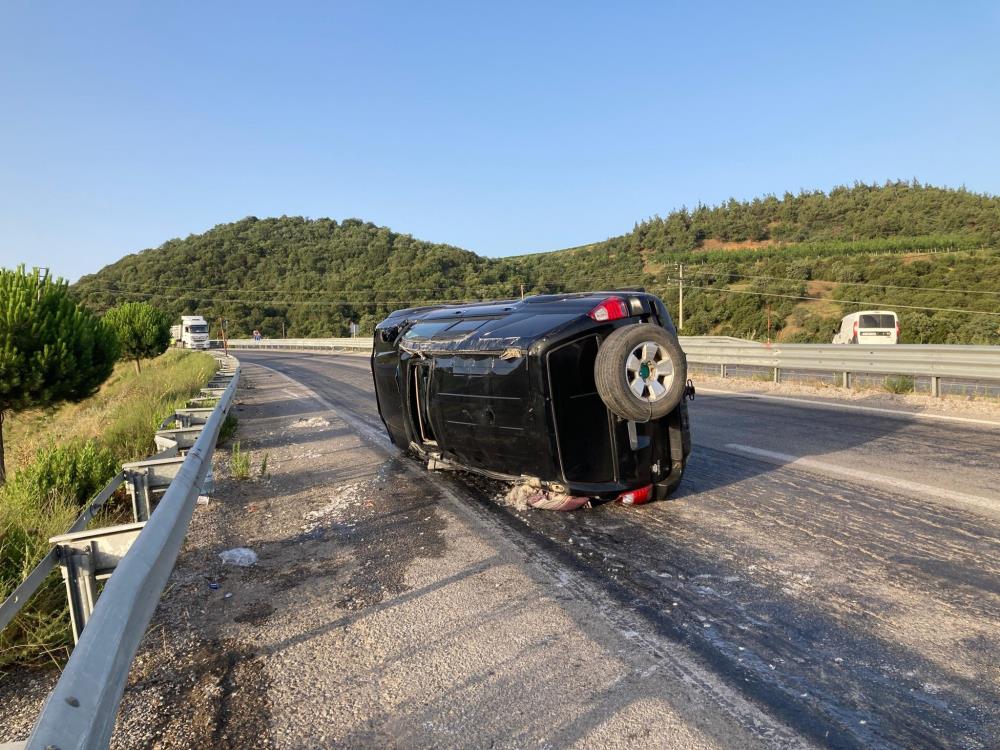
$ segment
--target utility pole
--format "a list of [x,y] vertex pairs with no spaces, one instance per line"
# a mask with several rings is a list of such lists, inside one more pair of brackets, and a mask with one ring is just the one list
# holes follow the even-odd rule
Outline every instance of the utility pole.
[[683,273],[684,267],[682,263],[678,263],[679,277],[678,279],[679,283],[679,329],[683,330],[684,321],[683,302]]
[[227,338],[226,327],[228,322],[226,319],[220,318],[220,327],[225,355],[228,356],[228,343]]

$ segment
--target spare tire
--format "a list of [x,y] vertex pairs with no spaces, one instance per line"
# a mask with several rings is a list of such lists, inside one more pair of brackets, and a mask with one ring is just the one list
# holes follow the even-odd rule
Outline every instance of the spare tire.
[[600,344],[595,363],[595,379],[598,393],[609,410],[618,416],[629,421],[643,422],[664,417],[673,410],[682,399],[687,378],[686,359],[675,336],[658,325],[645,323],[625,326],[614,331]]

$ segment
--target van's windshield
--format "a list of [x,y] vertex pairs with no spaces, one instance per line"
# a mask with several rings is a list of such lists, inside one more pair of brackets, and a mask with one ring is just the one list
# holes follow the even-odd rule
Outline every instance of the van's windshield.
[[896,325],[896,320],[895,315],[889,314],[883,314],[879,315],[871,314],[865,314],[860,316],[859,324],[859,328],[895,329]]

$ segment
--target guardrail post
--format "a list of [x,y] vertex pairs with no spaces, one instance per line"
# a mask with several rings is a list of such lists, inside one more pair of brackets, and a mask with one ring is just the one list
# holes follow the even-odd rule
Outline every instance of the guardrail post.
[[133,517],[136,522],[148,521],[151,511],[151,502],[148,472],[143,469],[132,469],[126,468],[125,472],[127,479],[127,487],[132,503]]
[[773,382],[777,383],[781,383],[780,376],[780,368],[776,366],[773,369]]
[[941,393],[940,388],[940,376],[932,375],[930,379],[930,383],[931,393],[932,397],[940,397]]
[[726,365],[721,363],[720,368],[720,377],[724,379],[726,378]]
[[851,373],[847,371],[842,372],[843,382],[843,387],[848,390],[851,386]]
[[70,547],[60,547],[59,564],[66,587],[74,644],[79,641],[80,635],[93,610],[97,597],[92,552],[88,545],[84,550]]
[[97,581],[109,578],[120,560],[138,537],[145,523],[136,523],[70,533],[52,537],[49,541],[57,549],[57,557],[66,586],[74,643],[78,642],[83,629],[93,613],[97,598]]

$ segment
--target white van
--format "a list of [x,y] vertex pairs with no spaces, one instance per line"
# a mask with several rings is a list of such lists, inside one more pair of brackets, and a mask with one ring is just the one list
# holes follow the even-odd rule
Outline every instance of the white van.
[[872,345],[897,344],[899,339],[900,327],[897,315],[891,311],[861,311],[843,317],[839,329],[833,339],[832,344],[859,344]]

